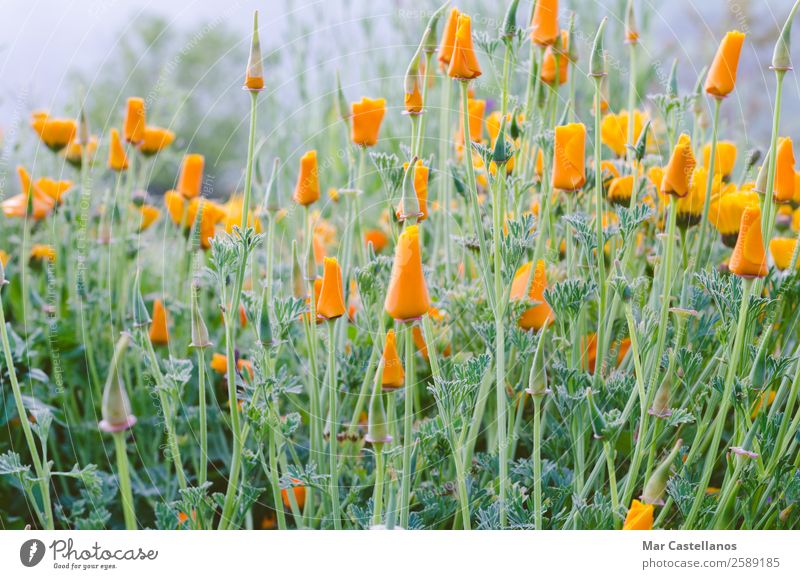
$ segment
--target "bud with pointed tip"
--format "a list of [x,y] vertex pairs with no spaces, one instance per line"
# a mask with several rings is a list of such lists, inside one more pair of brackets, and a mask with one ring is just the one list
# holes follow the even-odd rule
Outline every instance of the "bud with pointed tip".
[[674,99],[678,98],[678,87],[677,68],[678,60],[674,59],[671,69],[667,87],[669,97]]
[[192,296],[191,333],[192,341],[189,347],[198,348],[205,348],[211,346],[208,331],[200,309],[198,295],[198,288],[195,282],[192,286]]
[[578,61],[579,56],[575,28],[575,13],[573,12],[570,16],[567,38],[567,55],[570,62],[575,63]]
[[606,76],[604,52],[604,44],[603,40],[604,36],[604,32],[608,19],[607,17],[604,17],[600,24],[594,40],[590,62],[590,77],[600,78]]
[[545,332],[543,328],[540,332],[539,341],[535,353],[528,380],[528,387],[525,391],[535,399],[540,399],[549,393],[547,373],[544,357],[544,351],[543,344]]
[[777,71],[787,71],[792,69],[790,56],[791,36],[791,30],[793,18],[800,4],[800,0],[797,0],[790,12],[786,20],[774,49],[772,61],[772,68]]
[[263,90],[264,86],[264,75],[258,28],[258,11],[254,11],[253,28],[253,33],[249,58],[246,69],[245,82],[243,87],[245,90],[258,91]]
[[431,15],[422,38],[421,45],[425,53],[430,54],[436,52],[438,45],[436,32],[439,20],[440,20],[449,4],[449,0],[447,0]]
[[506,12],[500,33],[503,40],[508,41],[512,39],[517,30],[516,21],[516,14],[519,2],[519,0],[512,0]]
[[639,33],[635,18],[634,8],[634,4],[633,0],[628,0],[624,22],[625,38],[625,42],[629,44],[637,44],[639,39]]
[[645,504],[656,504],[660,505],[664,503],[663,498],[667,483],[670,477],[670,469],[679,452],[682,445],[682,440],[678,439],[672,450],[665,460],[654,470],[650,478],[646,484],[641,499]]
[[505,137],[506,130],[505,129],[507,120],[503,116],[495,141],[495,145],[492,154],[492,159],[498,166],[502,166],[513,157],[513,146]]
[[404,102],[405,112],[410,115],[418,115],[422,113],[423,104],[422,93],[423,79],[420,70],[420,65],[423,46],[420,45],[413,56],[411,61],[408,66],[404,80]]
[[339,115],[344,122],[347,123],[351,115],[351,109],[344,95],[342,87],[340,74],[338,70],[336,72],[336,108]]
[[755,185],[752,190],[760,194],[766,194],[768,185],[768,178],[770,162],[772,152],[770,148],[767,152],[761,167],[758,173]]
[[149,313],[143,299],[141,292],[140,277],[140,273],[137,272],[134,283],[131,299],[132,299],[131,306],[133,325],[134,328],[138,328],[146,326],[150,324],[151,320]]
[[402,199],[401,203],[402,211],[400,217],[403,221],[408,218],[418,218],[422,216],[419,200],[416,192],[414,188],[414,175],[418,157],[414,156],[405,171],[402,188]]
[[293,296],[298,299],[305,299],[307,296],[306,286],[304,277],[298,255],[298,245],[296,240],[292,240],[292,280]]
[[651,125],[651,120],[648,120],[645,125],[641,132],[637,141],[633,149],[634,154],[636,160],[640,162],[644,157],[646,150],[647,139],[647,135]]
[[368,421],[368,429],[365,438],[367,442],[371,443],[377,452],[381,451],[384,444],[392,442],[392,437],[388,431],[388,426],[382,392],[381,379],[383,375],[384,366],[384,362],[382,359],[375,375],[374,385],[370,401]]
[[102,398],[101,411],[102,419],[99,423],[99,428],[105,432],[110,433],[120,432],[129,429],[135,425],[137,421],[136,416],[132,414],[130,402],[119,369],[122,356],[127,348],[128,340],[128,334],[122,334],[117,342],[109,369]]
[[591,388],[587,388],[586,393],[586,398],[589,409],[591,424],[595,439],[602,440],[606,438],[607,430],[607,424],[601,412],[594,402],[593,393]]

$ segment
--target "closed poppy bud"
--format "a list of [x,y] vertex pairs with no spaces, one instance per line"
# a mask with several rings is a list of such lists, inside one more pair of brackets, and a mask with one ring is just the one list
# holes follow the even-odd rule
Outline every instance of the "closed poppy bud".
[[130,97],[127,102],[127,108],[124,121],[123,132],[124,137],[127,142],[137,144],[141,142],[144,138],[146,123],[145,103],[143,99],[139,97]]
[[443,34],[439,48],[438,60],[443,68],[449,65],[452,58],[455,42],[456,33],[458,24],[458,20],[460,13],[457,8],[452,8],[444,28]]
[[[415,210],[414,214],[418,216],[418,221],[422,221],[428,218],[428,208],[427,204],[428,192],[429,169],[421,159],[414,164],[413,177],[413,188],[417,201],[418,206],[415,208],[409,208],[409,210]],[[401,221],[410,215],[404,214],[404,205],[401,200],[398,210],[398,216]],[[404,163],[404,169],[408,171],[408,163]]]
[[110,169],[119,172],[127,170],[129,163],[118,130],[112,127],[111,132],[111,137],[109,151],[109,156],[108,165]]
[[552,176],[552,187],[568,191],[574,191],[579,189],[586,183],[585,166],[585,150],[586,126],[580,123],[574,123],[566,125],[558,126],[555,129],[554,154]]
[[514,276],[509,296],[510,301],[520,301],[526,299],[537,303],[522,313],[518,322],[521,327],[526,330],[538,330],[553,321],[553,313],[549,305],[544,299],[544,292],[547,287],[546,269],[544,260],[538,260],[534,273],[531,271],[533,262],[528,262],[519,268]]
[[[735,144],[728,141],[719,141],[716,148],[714,172],[722,175],[724,179],[730,176],[733,171],[737,157],[738,152]],[[703,166],[708,170],[710,161],[711,144],[709,143],[703,147]]]
[[426,313],[431,305],[422,267],[418,225],[406,227],[398,238],[391,276],[384,305],[386,312],[396,320],[411,320],[420,317]]
[[342,275],[340,267],[336,258],[324,258],[322,285],[317,306],[317,312],[320,317],[328,319],[335,319],[342,316],[346,310],[343,294],[343,290]]
[[133,289],[131,295],[131,310],[132,324],[134,328],[140,328],[147,325],[152,321],[143,300],[141,292],[140,275],[138,272],[134,281]]
[[628,206],[632,195],[634,178],[634,175],[625,175],[627,176],[612,179],[608,189],[608,200],[613,204]]
[[455,79],[462,80],[469,80],[477,78],[482,74],[473,46],[471,27],[471,20],[469,16],[463,13],[459,15],[457,28],[454,45],[453,54],[448,67],[448,76]]
[[403,386],[405,375],[403,366],[397,351],[396,342],[396,336],[394,330],[390,329],[387,333],[383,352],[381,382],[383,389],[388,390],[396,389]]
[[775,200],[780,203],[787,203],[793,200],[795,192],[795,172],[794,167],[795,161],[792,142],[790,138],[784,137],[779,140],[777,150],[775,174],[774,195]]
[[[797,240],[793,238],[777,237],[770,240],[770,252],[777,268],[782,271],[786,269],[790,266],[792,257],[796,246]],[[800,266],[800,261],[798,261],[798,266]]]
[[377,451],[381,450],[383,445],[391,442],[392,438],[388,431],[388,426],[382,392],[380,376],[383,374],[384,364],[382,360],[376,373],[374,385],[370,400],[368,420],[368,428],[365,440],[373,445]]
[[767,269],[766,258],[761,229],[761,211],[759,207],[747,207],[742,215],[738,239],[732,255],[729,261],[729,269],[733,274],[743,277],[763,277],[767,275]]
[[684,133],[680,137],[674,148],[668,164],[665,170],[660,190],[662,194],[669,194],[679,197],[685,197],[689,192],[690,182],[696,163],[692,150],[690,137]]
[[311,205],[319,199],[320,195],[320,190],[318,178],[318,174],[317,155],[316,150],[310,150],[303,155],[300,160],[300,171],[293,195],[294,201],[299,204],[305,206]]
[[53,118],[45,113],[38,113],[33,116],[31,125],[42,141],[48,148],[55,152],[59,151],[68,145],[73,139],[77,133],[77,122],[73,119],[63,119]]
[[554,43],[559,34],[558,17],[558,0],[536,0],[531,25],[531,37],[533,42],[539,45],[549,45]]
[[139,145],[139,149],[142,154],[146,156],[151,156],[159,152],[170,145],[175,139],[175,133],[169,129],[153,126],[145,127],[143,138]]
[[152,205],[146,204],[142,204],[138,205],[132,204],[134,211],[139,213],[140,217],[138,229],[141,233],[146,230],[157,220],[161,213],[160,209]]
[[567,31],[561,30],[561,42],[548,46],[545,52],[541,72],[541,80],[547,84],[552,85],[556,82],[556,55],[558,55],[558,84],[562,85],[566,83],[568,79],[569,59],[568,53],[569,47],[568,35]]
[[708,94],[718,98],[723,98],[734,90],[740,54],[746,34],[735,30],[727,33],[719,47],[709,70],[705,83],[705,89]]
[[784,71],[791,70],[790,48],[791,40],[791,29],[794,16],[800,4],[795,3],[785,22],[778,40],[773,50],[772,68],[777,71]]
[[417,50],[412,59],[407,70],[404,81],[404,105],[406,113],[411,114],[418,114],[422,113],[423,104],[422,97],[421,88],[423,80],[420,70],[420,62],[422,47],[420,46]]
[[190,346],[194,348],[205,348],[211,345],[207,328],[202,315],[197,294],[197,287],[193,283],[192,291],[191,335],[192,340]]
[[357,145],[365,147],[371,147],[376,145],[377,143],[382,122],[386,111],[385,99],[370,99],[364,96],[360,102],[352,103],[352,140]]
[[137,422],[136,416],[132,414],[130,402],[119,369],[123,355],[128,343],[128,336],[124,333],[117,342],[109,369],[101,404],[101,413],[102,419],[99,424],[99,428],[105,432],[110,433],[120,432],[132,428]]
[[262,59],[258,29],[258,11],[254,11],[253,28],[253,32],[249,57],[246,70],[245,78],[244,89],[254,91],[261,91],[264,87],[264,76]]
[[150,327],[149,334],[151,342],[155,345],[166,345],[169,341],[169,336],[167,318],[167,313],[162,301],[156,298],[153,305],[152,321]]
[[625,519],[622,530],[652,530],[654,519],[653,515],[655,507],[651,504],[646,504],[634,499]]
[[666,489],[667,483],[670,477],[670,470],[673,463],[677,457],[682,444],[682,440],[678,439],[672,450],[665,460],[653,471],[650,478],[646,484],[641,498],[644,503],[662,505],[664,502],[662,498]]
[[[599,26],[594,40],[590,60],[590,68],[589,77],[601,78],[606,76],[606,56],[604,48],[604,32],[608,19],[607,17],[603,17]],[[602,101],[605,100],[607,105],[607,98],[601,98],[601,109],[604,110]],[[604,83],[601,82],[601,90]],[[605,83],[606,91],[608,85]]]
[[191,199],[200,195],[203,180],[204,162],[204,156],[199,154],[186,154],[183,159],[176,190],[186,198]]

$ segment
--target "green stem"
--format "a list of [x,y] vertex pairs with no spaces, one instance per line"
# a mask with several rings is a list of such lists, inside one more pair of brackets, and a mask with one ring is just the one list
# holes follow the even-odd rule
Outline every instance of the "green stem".
[[[595,174],[595,213],[597,244],[596,257],[598,272],[598,296],[599,300],[596,338],[597,348],[596,363],[594,375],[594,383],[599,386],[605,359],[605,338],[606,280],[604,256],[603,229],[603,201],[602,172],[598,170]],[[601,114],[595,114],[594,140],[595,156],[595,166],[600,168],[602,159],[601,146]],[[595,77],[595,111],[601,111],[601,85],[602,77]]]
[[407,323],[404,329],[404,364],[405,368],[404,403],[403,455],[401,487],[400,520],[400,526],[408,529],[410,496],[411,470],[413,443],[412,429],[413,425],[413,395],[414,379],[410,371],[413,361],[413,350],[412,323]]
[[541,446],[542,441],[541,436],[541,396],[533,396],[534,405],[533,442],[533,458],[534,480],[534,500],[535,526],[536,530],[543,530],[542,481]]
[[338,444],[337,436],[338,432],[338,397],[336,379],[335,336],[335,319],[328,321],[328,349],[329,413],[330,426],[329,431],[329,442],[330,490],[334,528],[340,531],[341,525],[339,491],[338,460],[337,448]]
[[129,464],[126,449],[126,431],[113,433],[115,445],[117,464],[119,484],[122,501],[125,524],[127,530],[136,530],[137,526],[134,503],[132,494],[129,470]]
[[384,473],[385,469],[384,464],[384,458],[382,449],[376,449],[375,478],[375,484],[373,496],[374,509],[372,521],[373,525],[380,525],[382,518],[382,513],[384,489]]
[[205,366],[205,347],[197,347],[198,381],[199,419],[200,437],[200,463],[198,475],[198,485],[202,486],[207,480],[208,456],[207,408],[206,403]]
[[700,232],[694,254],[695,258],[693,261],[693,272],[696,271],[701,261],[705,264],[711,251],[706,251],[705,244],[708,226],[708,215],[714,178],[714,167],[716,160],[716,153],[718,138],[718,133],[719,115],[722,99],[714,99],[714,108],[712,128],[712,134],[709,164],[702,218],[700,224]]

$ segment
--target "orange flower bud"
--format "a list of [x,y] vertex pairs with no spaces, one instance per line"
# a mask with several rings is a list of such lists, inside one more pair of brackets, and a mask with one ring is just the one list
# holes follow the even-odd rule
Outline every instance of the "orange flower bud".
[[533,42],[540,45],[549,45],[554,43],[559,33],[558,18],[558,0],[537,0],[535,6],[531,26],[531,37]]
[[352,140],[357,145],[365,147],[371,147],[376,145],[378,140],[380,129],[386,110],[385,99],[381,98],[377,99],[370,99],[364,96],[360,102],[352,103]]
[[342,277],[341,269],[336,258],[329,258],[324,259],[322,284],[317,307],[317,312],[320,317],[328,319],[335,319],[342,316],[346,310],[346,306],[344,300]]
[[473,47],[471,28],[471,20],[468,15],[461,13],[458,18],[458,22],[453,49],[453,53],[448,68],[448,75],[452,78],[463,80],[470,80],[479,77],[482,73],[476,56]]
[[56,258],[56,251],[54,247],[50,245],[40,244],[34,244],[31,249],[30,258],[35,261],[46,261],[55,262]]
[[146,204],[140,205],[132,205],[133,209],[141,214],[141,219],[138,227],[139,231],[144,231],[150,227],[158,218],[161,212],[157,207]]
[[400,388],[404,385],[404,369],[396,348],[396,336],[394,330],[390,329],[387,333],[383,354],[383,371],[381,381],[383,389],[388,390]]
[[186,198],[191,199],[200,195],[202,186],[204,165],[204,156],[199,154],[186,154],[183,159],[176,190]]
[[527,293],[527,298],[538,303],[524,311],[518,322],[521,328],[528,330],[533,329],[538,330],[553,321],[553,313],[550,307],[544,300],[544,291],[547,286],[546,269],[544,260],[539,260],[531,278],[532,262],[528,262],[519,268],[515,274],[510,291],[510,300],[517,301],[525,299],[526,295],[526,289],[530,288]]
[[[301,481],[292,477],[291,481],[296,485],[291,487],[298,509],[302,510],[305,504],[306,487],[301,485]],[[282,500],[285,508],[290,509],[291,507],[291,501],[288,493],[288,489],[281,489]]]
[[167,318],[167,313],[165,307],[160,299],[156,299],[153,305],[153,309],[151,325],[149,331],[149,335],[151,342],[155,345],[166,345],[169,341],[169,336]]
[[[721,174],[724,178],[730,175],[733,171],[738,152],[735,144],[728,141],[718,141],[716,149],[714,172]],[[711,148],[711,144],[707,143],[703,149],[703,166],[707,169],[709,168]]]
[[109,156],[108,165],[110,169],[119,172],[127,170],[129,164],[127,156],[118,131],[114,127],[111,130],[111,137],[109,151]]
[[439,49],[438,59],[443,69],[448,66],[452,58],[458,24],[458,20],[460,13],[457,8],[452,8],[445,26]]
[[130,97],[127,102],[127,108],[124,121],[123,132],[124,137],[127,142],[137,144],[143,141],[146,125],[145,103],[143,99],[138,97]]
[[213,353],[212,358],[210,362],[210,366],[216,373],[224,375],[227,371],[227,358],[224,354],[218,353]]
[[35,188],[49,197],[59,204],[63,201],[62,196],[72,188],[73,184],[70,180],[55,180],[43,177],[36,181]]
[[299,204],[305,206],[309,206],[318,200],[320,196],[320,190],[318,178],[318,174],[317,155],[316,150],[310,150],[303,155],[300,160],[300,171],[293,196],[294,201]]
[[546,48],[542,65],[541,74],[542,81],[549,85],[553,85],[556,79],[556,52],[558,52],[558,84],[562,85],[566,83],[568,79],[569,61],[568,52],[569,48],[568,41],[568,34],[566,30],[561,30],[561,47],[556,50],[555,45],[551,45]]
[[622,530],[652,530],[654,519],[653,515],[654,509],[654,505],[650,504],[644,504],[638,500],[634,499],[626,517]]
[[724,244],[729,247],[735,247],[743,213],[748,206],[759,207],[759,198],[757,193],[750,191],[723,191],[721,195],[712,198],[709,208],[708,219],[721,235]]
[[626,152],[626,144],[635,145],[640,137],[644,124],[644,117],[640,111],[634,110],[633,116],[634,130],[633,143],[627,143],[630,115],[627,110],[623,110],[618,114],[609,114],[603,117],[601,124],[601,139],[602,143],[609,147],[618,157],[623,157]]
[[[797,241],[795,238],[777,237],[770,240],[770,252],[777,268],[782,271],[788,268],[790,265]],[[797,266],[800,270],[800,260],[798,260]]]
[[727,33],[723,39],[714,58],[705,81],[705,91],[709,94],[718,98],[723,98],[734,90],[738,66],[741,50],[745,37],[744,33],[735,30]]
[[678,143],[675,146],[668,164],[665,170],[660,189],[661,193],[674,195],[678,197],[685,197],[689,192],[690,180],[696,164],[691,145],[690,137],[685,133],[680,136]]
[[[232,234],[234,226],[240,227],[242,222],[242,216],[244,209],[244,199],[242,194],[233,194],[223,206],[226,214],[224,220],[225,231]],[[261,233],[263,229],[260,219],[256,217],[255,212],[251,210],[248,214],[247,226],[253,228],[256,233]]]
[[146,156],[152,156],[168,146],[175,140],[175,132],[164,128],[153,126],[145,127],[142,141],[139,145],[139,149],[142,154]]
[[396,320],[411,320],[420,317],[426,313],[431,305],[422,267],[418,225],[407,226],[398,238],[390,281],[384,305],[386,312]]
[[555,131],[554,158],[552,173],[552,186],[557,189],[572,191],[579,189],[584,185],[586,180],[585,171],[585,150],[586,126],[580,123],[573,123],[568,125],[556,126]]
[[250,53],[247,65],[245,79],[244,88],[253,91],[261,91],[264,87],[264,75],[258,28],[258,11],[254,11],[253,32]]
[[779,139],[777,151],[775,180],[774,189],[774,197],[777,202],[786,203],[792,201],[795,193],[795,172],[794,168],[795,160],[792,141],[789,137]]
[[759,207],[747,207],[742,215],[738,239],[732,255],[729,261],[729,269],[733,274],[743,277],[763,277],[767,275],[767,268],[766,257],[761,228],[761,211]]

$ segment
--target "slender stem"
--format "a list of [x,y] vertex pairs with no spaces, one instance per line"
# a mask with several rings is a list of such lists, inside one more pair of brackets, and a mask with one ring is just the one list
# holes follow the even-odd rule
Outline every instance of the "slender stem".
[[328,355],[329,417],[330,423],[329,436],[330,494],[334,527],[337,531],[341,529],[340,505],[339,494],[338,457],[337,450],[338,442],[337,438],[338,430],[338,397],[336,379],[335,336],[335,319],[328,321]]
[[[596,340],[597,348],[596,363],[594,375],[594,381],[598,386],[605,359],[605,338],[606,280],[604,256],[603,229],[603,201],[602,172],[598,170],[595,173],[595,214],[597,240],[596,259],[598,271],[598,295],[599,299],[598,308]],[[601,87],[602,77],[594,77],[595,97],[595,122],[594,133],[595,167],[600,167],[602,158],[601,139],[601,94]]]
[[404,364],[405,368],[404,403],[403,453],[401,488],[400,519],[400,526],[408,529],[409,512],[413,441],[412,431],[413,425],[413,397],[414,379],[410,371],[413,361],[413,350],[412,323],[407,323],[404,329]]
[[205,366],[205,347],[197,347],[198,378],[199,423],[200,434],[200,463],[198,475],[198,485],[201,486],[207,481],[208,457],[207,407],[206,403]]
[[18,381],[7,330],[2,297],[2,285],[0,285],[0,335],[2,342],[7,370],[9,375],[18,416],[32,460],[34,469],[41,492],[44,512],[44,521],[48,530],[54,530],[54,522],[50,497],[49,480],[49,469],[46,463],[43,463],[36,445],[31,428],[28,414],[23,402],[20,386]]
[[608,472],[611,498],[612,502],[612,511],[616,517],[618,514],[620,505],[618,495],[614,459],[614,453],[610,443],[608,440],[603,442],[603,446]]
[[771,138],[770,149],[771,154],[769,160],[767,186],[767,191],[763,192],[762,232],[764,243],[768,248],[771,238],[774,225],[773,204],[773,197],[777,157],[777,145],[780,123],[782,92],[783,81],[785,76],[786,70],[776,69],[776,91]]
[[132,494],[129,470],[129,464],[126,449],[126,431],[113,433],[115,445],[119,483],[125,523],[127,530],[136,530],[137,527],[134,502]]
[[[269,435],[268,447],[270,471],[270,483],[272,491],[274,504],[279,530],[287,529],[286,518],[281,497],[279,478],[276,442],[277,432],[277,428],[273,428]],[[289,489],[286,494],[293,498],[294,493],[293,489]]]
[[385,469],[384,464],[384,458],[382,448],[376,449],[375,476],[375,484],[373,496],[374,509],[372,521],[373,525],[380,525],[382,518],[383,499],[384,491],[384,473]]
[[716,159],[718,136],[719,113],[722,99],[714,99],[714,108],[712,128],[712,134],[709,164],[706,187],[702,218],[700,224],[700,232],[695,250],[695,258],[693,262],[694,271],[696,271],[701,261],[705,264],[707,259],[711,252],[706,250],[705,246],[708,224],[708,215],[715,171],[714,170]]
[[534,406],[533,439],[533,458],[534,480],[534,500],[535,526],[536,530],[543,530],[542,481],[541,446],[542,441],[541,436],[541,410],[542,401],[540,396],[533,396]]

